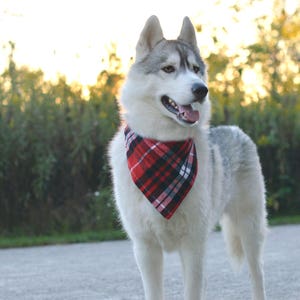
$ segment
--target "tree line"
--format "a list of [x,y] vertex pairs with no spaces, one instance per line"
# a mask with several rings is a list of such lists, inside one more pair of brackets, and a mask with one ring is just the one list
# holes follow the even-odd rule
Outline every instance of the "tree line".
[[[112,197],[111,184],[107,160],[107,145],[120,123],[116,98],[123,76],[120,70],[120,61],[114,52],[109,55],[111,68],[100,73],[95,84],[88,87],[89,93],[88,99],[82,96],[83,87],[79,84],[68,84],[64,77],[59,77],[56,82],[46,81],[42,71],[16,65],[13,55],[15,45],[11,42],[11,53],[8,58],[8,66],[0,78],[0,234],[44,234],[58,232],[76,232],[86,230],[107,230],[118,228],[119,224]],[[267,29],[261,25],[259,37],[256,43],[245,47],[246,55],[241,61],[238,55],[227,55],[224,44],[220,46],[218,52],[212,53],[206,58],[209,68],[209,87],[213,110],[212,125],[227,124],[238,124],[257,144],[267,188],[267,202],[269,215],[300,213],[300,125],[299,28],[281,11]],[[243,75],[248,69],[256,71],[261,80],[262,95],[255,89],[248,91],[243,80]]]

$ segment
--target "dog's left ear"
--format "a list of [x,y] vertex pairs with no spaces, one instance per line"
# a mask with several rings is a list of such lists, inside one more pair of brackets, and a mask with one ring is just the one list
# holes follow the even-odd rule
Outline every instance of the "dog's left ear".
[[193,25],[188,17],[183,18],[183,22],[180,34],[178,38],[178,40],[181,40],[189,44],[196,49],[198,49],[198,47],[196,37],[195,30]]

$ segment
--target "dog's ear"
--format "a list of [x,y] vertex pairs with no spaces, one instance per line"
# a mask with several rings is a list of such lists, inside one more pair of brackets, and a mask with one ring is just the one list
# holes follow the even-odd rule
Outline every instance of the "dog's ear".
[[198,49],[196,37],[195,30],[193,25],[188,17],[184,17],[183,22],[180,34],[178,38],[178,40],[181,40],[189,44],[196,49]]
[[153,15],[147,21],[140,35],[140,37],[136,47],[136,60],[139,61],[143,59],[154,47],[157,43],[163,39],[163,33],[161,28],[160,23],[157,17]]

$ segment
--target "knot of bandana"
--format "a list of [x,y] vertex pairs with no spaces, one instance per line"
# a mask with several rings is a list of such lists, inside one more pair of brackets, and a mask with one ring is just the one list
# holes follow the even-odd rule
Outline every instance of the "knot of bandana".
[[135,184],[163,217],[169,220],[186,196],[192,187],[197,174],[197,159],[195,145],[193,140],[189,139],[182,141],[177,141],[163,142],[151,139],[141,137],[134,132],[127,126],[124,131],[127,156],[128,167],[130,171],[132,179]]

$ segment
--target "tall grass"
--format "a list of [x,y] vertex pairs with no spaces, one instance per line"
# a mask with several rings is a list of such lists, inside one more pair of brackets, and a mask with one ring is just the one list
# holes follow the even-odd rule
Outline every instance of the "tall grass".
[[89,102],[82,98],[81,85],[69,85],[62,76],[55,84],[44,80],[42,71],[33,71],[23,67],[17,68],[11,55],[8,68],[2,75],[0,81],[0,233],[23,232],[30,234],[34,234],[58,232],[73,232],[82,230],[101,229],[111,229],[117,226],[109,183],[106,149],[108,143],[119,123],[117,106],[114,95],[122,76],[115,72],[106,71],[99,74],[97,83],[90,87],[90,95]]
[[[118,109],[115,97],[123,77],[119,71],[120,62],[113,52],[110,56],[111,68],[100,73],[96,84],[89,87],[89,100],[82,97],[82,86],[78,84],[68,84],[62,76],[55,83],[44,80],[43,71],[34,71],[24,67],[17,67],[13,58],[13,43],[12,52],[8,60],[8,67],[0,78],[0,234],[50,234],[64,232],[97,231],[113,230],[119,227],[112,197],[106,151],[108,143],[119,124]],[[299,50],[297,43],[297,35],[284,36],[283,33],[293,31],[279,28],[289,25],[286,14],[276,18],[268,33],[261,25],[261,37],[256,44],[246,47],[247,59],[236,56],[225,55],[227,49],[220,47],[218,53],[211,53],[207,60],[209,67],[209,88],[213,106],[212,125],[231,124],[239,125],[254,141],[258,146],[267,188],[267,201],[269,212],[273,215],[300,212],[300,110],[300,91],[298,66]],[[250,101],[246,102],[247,96],[242,79],[245,70],[259,68],[265,95],[261,96],[253,90]]]

